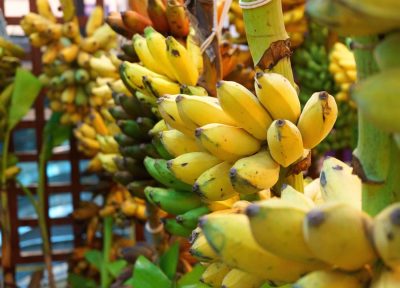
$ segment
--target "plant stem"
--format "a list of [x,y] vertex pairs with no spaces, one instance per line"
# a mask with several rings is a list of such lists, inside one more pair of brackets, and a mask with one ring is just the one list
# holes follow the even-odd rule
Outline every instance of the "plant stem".
[[12,260],[11,253],[12,249],[11,238],[11,233],[10,214],[8,208],[7,180],[5,172],[7,167],[8,157],[9,144],[11,132],[7,129],[4,138],[2,156],[1,170],[2,172],[1,176],[0,189],[1,193],[0,222],[2,234],[2,261],[1,265],[3,269],[3,282],[0,286],[4,287],[8,287],[8,285],[15,285],[14,273],[12,271]]
[[103,244],[103,261],[101,269],[101,288],[108,288],[110,284],[110,280],[109,275],[108,268],[110,253],[111,248],[112,244],[112,234],[113,220],[112,216],[108,216],[104,218],[104,224],[103,222],[104,227]]
[[[146,202],[146,212],[148,219],[148,224],[151,230],[156,230],[160,227],[161,223],[159,215],[159,208],[153,204],[147,201]],[[167,246],[167,238],[166,240],[164,229],[161,230],[157,232],[148,231],[150,234],[152,243],[156,249],[158,255],[162,255],[165,251]]]
[[[357,148],[353,151],[355,171],[363,181],[362,188],[362,201],[363,210],[371,215],[375,215],[392,202],[400,200],[400,196],[392,191],[396,191],[400,178],[400,174],[399,151],[394,142],[390,134],[379,129],[367,120],[361,110],[358,113],[358,131],[359,131]],[[376,36],[371,37],[355,37],[356,44],[354,51],[357,69],[357,77],[359,82],[380,71],[379,70],[373,56],[373,49],[363,49],[359,46],[372,47],[377,43],[378,39]]]

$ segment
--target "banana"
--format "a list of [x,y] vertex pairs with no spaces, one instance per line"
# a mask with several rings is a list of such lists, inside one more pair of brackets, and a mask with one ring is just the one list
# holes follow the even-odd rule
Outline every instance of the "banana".
[[118,94],[117,97],[119,104],[123,109],[131,118],[136,119],[136,118],[141,116],[144,114],[141,106],[140,103],[135,95],[131,96],[125,95],[127,94]]
[[188,229],[193,229],[197,227],[199,217],[209,213],[210,209],[206,206],[201,206],[199,207],[191,210],[183,214],[176,217],[176,221],[185,227],[190,228]]
[[217,84],[217,95],[222,108],[229,116],[235,120],[238,125],[259,140],[267,140],[267,131],[272,122],[271,116],[267,112],[262,106],[256,97],[246,88],[240,84],[232,81],[219,81]]
[[400,8],[400,4],[395,0],[390,0],[386,1],[383,3],[381,3],[385,5],[380,5],[374,1],[372,0],[368,0],[363,2],[363,7],[359,7],[358,2],[359,1],[351,0],[346,0],[342,2],[347,5],[353,9],[357,11],[362,11],[366,13],[367,14],[381,17],[389,19],[393,19],[398,20],[398,16],[397,12],[398,12]]
[[190,254],[196,258],[198,260],[202,262],[208,262],[213,261],[218,259],[218,256],[207,241],[207,240],[200,228],[197,228],[193,230],[193,231],[190,238],[190,242],[191,246],[189,250]]
[[162,0],[148,0],[148,7],[147,11],[155,29],[157,31],[161,33],[166,34],[169,32],[169,28],[168,21],[166,15],[166,11],[165,2]]
[[54,23],[58,22],[57,21],[57,20],[53,13],[52,12],[51,7],[48,1],[49,0],[36,0],[36,4],[39,15],[43,16],[46,19]]
[[171,34],[177,37],[186,37],[189,33],[189,28],[190,26],[189,19],[186,14],[186,11],[184,5],[184,1],[180,0],[168,0],[167,2],[166,9],[165,14],[166,12],[167,19]]
[[[389,132],[400,132],[400,116],[396,108],[400,104],[396,95],[396,91],[399,87],[399,83],[395,80],[400,76],[400,68],[393,68],[391,69],[385,70],[366,79],[356,84],[351,94],[356,103],[358,108],[365,117],[380,129]],[[378,88],[385,87],[384,90]]]
[[240,159],[234,164],[230,171],[230,178],[234,189],[242,194],[253,194],[265,189],[269,189],[278,181],[280,168],[279,164],[274,161],[268,151],[262,150],[254,155]]
[[339,271],[331,270],[318,270],[310,273],[304,276],[293,285],[293,288],[338,288],[336,287],[345,288],[361,288],[365,287],[366,282],[356,276],[356,275]]
[[254,239],[252,235],[248,218],[242,214],[211,214],[200,219],[199,224],[207,240],[211,246],[221,258],[222,261],[233,268],[236,268],[255,275],[264,280],[283,282],[294,282],[304,274],[318,268],[318,265],[302,263],[285,259],[270,253],[260,247]]
[[135,139],[134,139],[121,133],[121,134],[114,135],[114,138],[121,148],[122,147],[131,146],[138,143],[137,142]]
[[155,204],[168,213],[175,215],[183,214],[189,211],[202,205],[200,198],[196,195],[192,193],[189,193],[170,188],[164,188],[147,186],[144,190],[147,200],[151,203]]
[[196,129],[195,131],[195,135],[197,139],[205,149],[220,159],[226,161],[234,161],[242,157],[254,154],[259,150],[261,146],[260,142],[249,134],[243,129],[238,127],[216,123],[211,123]]
[[123,133],[130,137],[131,137],[135,139],[145,140],[149,140],[149,138],[148,131],[153,127],[154,123],[152,119],[145,117],[139,117],[135,120],[120,120],[118,121],[118,125]]
[[400,283],[400,276],[398,272],[399,271],[392,271],[388,269],[383,268],[383,269],[379,274],[378,276],[374,278],[370,286],[368,287],[373,288],[394,288],[399,287]]
[[333,96],[324,91],[314,93],[309,99],[304,107],[299,119],[297,126],[299,129],[302,137],[304,149],[311,149],[321,142],[330,132],[336,120],[338,112],[337,105]]
[[303,232],[303,221],[308,210],[298,205],[279,199],[269,199],[251,205],[246,209],[246,213],[249,218],[250,225],[254,238],[260,246],[269,252],[286,259],[308,263],[315,263],[319,262],[308,247],[304,239]]
[[296,124],[301,112],[300,102],[296,91],[288,79],[281,75],[276,73],[269,73],[257,72],[255,79],[255,89],[258,99],[272,117],[274,119],[286,119]]
[[372,220],[368,215],[348,204],[341,202],[332,202],[319,205],[308,212],[305,218],[303,229],[306,242],[313,254],[321,260],[334,266],[347,271],[352,271],[360,269],[365,265],[371,263],[377,258],[373,247],[368,235],[372,224]]
[[329,157],[324,160],[320,176],[320,188],[322,193],[322,197],[325,202],[336,201],[342,201],[352,206],[357,209],[361,210],[362,202],[362,184],[358,176],[353,174],[353,169],[345,163],[333,157]]
[[59,52],[59,53],[58,57],[63,61],[69,63],[74,62],[77,57],[79,50],[79,46],[75,44],[72,44],[72,45],[62,48]]
[[153,137],[153,139],[151,141],[156,150],[160,156],[161,158],[169,160],[170,159],[174,158],[175,157],[170,154],[169,154],[167,150],[166,150],[161,142],[159,137]]
[[292,203],[299,207],[304,209],[307,211],[311,209],[315,206],[313,200],[306,196],[305,193],[302,193],[296,190],[291,186],[283,183],[281,193],[280,195],[282,200]]
[[206,152],[192,152],[183,154],[173,159],[167,161],[167,165],[169,169],[174,175],[178,179],[187,184],[193,185],[198,177],[205,171],[209,169],[222,161],[216,157]]
[[103,169],[107,171],[107,172],[114,173],[118,171],[118,169],[113,159],[118,155],[116,154],[110,154],[98,153],[97,156],[100,161],[103,168]]
[[96,29],[98,29],[103,23],[103,19],[104,15],[103,8],[100,6],[96,6],[91,12],[86,24],[85,29],[87,36],[92,36]]
[[166,124],[166,123],[162,118],[161,120],[157,122],[149,132],[150,135],[152,136],[156,136],[160,133],[164,131],[168,131],[169,129]]
[[197,83],[199,76],[199,74],[196,66],[193,62],[188,52],[185,47],[181,44],[174,38],[171,35],[166,38],[167,53],[167,57],[170,63],[170,66],[174,69],[174,74],[180,84],[193,85],[194,87]]
[[133,176],[130,172],[126,171],[117,171],[113,173],[113,180],[125,186],[129,184],[130,182],[134,181],[136,176]]
[[163,222],[165,230],[172,235],[174,235],[187,238],[188,237],[191,235],[191,229],[185,227],[179,223],[174,219],[169,219],[163,219]]
[[225,288],[260,288],[265,281],[261,278],[247,272],[242,271],[238,269],[231,269],[226,275],[223,280],[222,283],[222,287]]
[[91,57],[89,61],[89,63],[90,67],[94,70],[101,76],[108,77],[117,78],[117,68],[108,57],[104,56],[103,58],[103,56],[98,58],[96,57]]
[[267,138],[269,150],[271,155],[275,161],[284,167],[287,167],[295,162],[300,159],[303,154],[304,149],[303,148],[302,136],[299,130],[296,125],[289,121],[281,119],[277,120],[274,120],[268,129],[267,134]]
[[384,70],[392,68],[400,67],[400,63],[399,58],[395,57],[396,49],[400,43],[400,33],[396,32],[392,32],[394,33],[389,34],[381,41],[377,44],[373,52],[374,53],[374,57],[380,69],[380,70]]
[[[191,28],[190,29],[189,34],[186,39],[186,47],[190,58],[193,62],[197,68],[199,74],[200,76],[203,72],[204,68],[203,58],[200,47],[198,44],[198,41],[196,37],[195,30]],[[194,93],[193,95],[200,95],[195,93]]]
[[200,197],[209,201],[219,201],[228,199],[237,194],[233,187],[229,177],[229,172],[232,165],[230,162],[225,161],[214,166],[202,173],[197,179],[193,186],[193,191],[201,196]]
[[120,151],[122,155],[126,157],[130,157],[139,160],[143,160],[146,156],[155,157],[155,158],[159,157],[159,156],[153,145],[150,143],[142,143],[140,144],[135,144],[130,146],[120,147]]
[[168,187],[184,191],[191,191],[192,187],[189,185],[177,179],[171,172],[167,167],[167,161],[163,159],[154,159],[148,156],[144,160],[144,165],[147,170],[152,177],[159,182],[167,187]]
[[136,180],[134,181],[129,183],[126,187],[131,194],[136,197],[138,197],[142,199],[146,198],[145,197],[144,191],[145,187],[154,185],[156,184],[154,180]]
[[201,152],[205,150],[193,139],[189,137],[175,129],[170,130],[162,131],[159,133],[159,137],[162,144],[169,154],[173,156],[173,157],[177,157],[183,154],[191,152]]
[[146,76],[142,77],[142,82],[147,90],[148,90],[150,94],[158,98],[166,94],[176,94],[180,93],[180,85],[176,83],[169,80],[164,79],[156,77]]
[[193,86],[182,84],[180,93],[189,95],[204,96],[208,96],[208,93],[206,89],[200,86]]
[[383,210],[375,217],[373,227],[373,236],[374,244],[380,257],[386,265],[398,273],[399,273],[400,269],[400,242],[399,238],[400,232],[400,203],[394,203]]
[[143,33],[144,29],[148,26],[151,26],[152,24],[151,20],[147,17],[143,15],[142,15],[136,11],[130,10],[126,10],[128,11],[121,12],[121,14],[122,20],[125,26],[130,30],[137,33]]
[[219,104],[218,99],[214,97],[207,96],[203,96],[187,95],[180,94],[175,98],[177,105],[180,117],[186,123],[193,123],[193,126],[199,127],[207,124],[214,123],[218,123],[235,126],[237,125],[235,121],[228,115],[225,112]]
[[230,267],[222,262],[216,262],[209,264],[209,265],[205,270],[201,276],[200,281],[212,287],[216,287],[217,288],[221,287],[224,278],[228,273],[231,269]]
[[320,180],[321,179],[317,178],[315,179],[306,185],[304,187],[304,195],[312,200],[315,204],[319,204],[324,203],[324,198],[323,200],[322,193],[320,187]]
[[137,63],[132,63],[125,61],[123,61],[120,67],[120,72],[121,78],[124,83],[129,90],[133,93],[137,90],[141,91],[145,91],[144,86],[142,82],[143,76],[147,76],[149,75],[155,77],[166,78],[163,75],[156,73],[149,69]]

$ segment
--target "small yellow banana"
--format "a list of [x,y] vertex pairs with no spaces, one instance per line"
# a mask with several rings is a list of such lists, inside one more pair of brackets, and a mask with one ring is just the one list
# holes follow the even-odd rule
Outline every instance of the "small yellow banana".
[[200,279],[200,281],[212,287],[221,287],[222,282],[224,278],[228,273],[231,269],[230,267],[222,262],[216,262],[209,264],[209,265],[203,273]]
[[164,147],[172,156],[177,157],[183,154],[191,152],[200,152],[205,150],[193,139],[187,136],[181,132],[175,129],[163,131],[159,133],[160,140]]
[[255,275],[249,273],[238,269],[231,269],[226,275],[223,280],[222,283],[222,287],[227,288],[258,288],[262,286],[262,285],[265,281],[261,278]]

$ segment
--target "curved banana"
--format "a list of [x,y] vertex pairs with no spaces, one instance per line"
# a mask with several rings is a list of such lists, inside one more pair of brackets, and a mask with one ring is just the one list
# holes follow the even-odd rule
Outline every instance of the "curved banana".
[[365,287],[365,281],[357,277],[356,275],[339,271],[331,270],[318,270],[310,273],[304,276],[293,285],[293,288],[346,288],[361,288]]
[[166,94],[176,94],[180,93],[181,88],[180,85],[174,82],[169,80],[156,77],[148,76],[143,76],[142,81],[145,87],[150,93],[152,95],[158,98]]
[[262,106],[256,97],[246,88],[237,82],[231,81],[219,81],[217,84],[217,95],[221,106],[224,111],[238,123],[238,125],[254,136],[256,138],[260,140],[267,140],[267,131],[272,122],[271,116],[268,113]]
[[222,287],[225,288],[260,288],[265,281],[261,278],[247,272],[237,269],[231,269],[226,275],[223,280],[222,283]]
[[200,228],[195,228],[197,229],[194,229],[190,238],[190,242],[191,246],[189,250],[190,254],[200,261],[203,262],[209,262],[217,260],[219,258],[218,256],[207,241],[207,240],[204,234],[201,230]]
[[194,134],[204,148],[211,153],[222,160],[227,161],[234,161],[242,157],[254,154],[259,150],[261,145],[260,142],[249,134],[243,129],[238,127],[216,123],[211,123],[196,129]]
[[321,142],[330,132],[336,120],[338,111],[334,97],[324,91],[313,93],[305,105],[299,119],[297,126],[299,129],[302,136],[303,144],[305,149],[311,149]]
[[190,229],[194,229],[197,227],[199,218],[204,215],[210,213],[210,209],[206,206],[200,206],[185,213],[177,216],[176,217],[177,222],[186,227]]
[[[197,69],[200,76],[203,72],[204,67],[203,58],[198,42],[196,38],[195,31],[194,29],[190,28],[190,30],[189,34],[186,39],[186,46],[189,56],[192,60]],[[198,94],[192,94],[195,95],[200,95]]]
[[269,189],[278,181],[280,168],[279,164],[274,161],[270,155],[269,151],[263,150],[251,156],[239,159],[233,166],[230,171],[230,176],[233,187],[235,190],[242,194],[253,194],[265,189]]
[[193,139],[187,136],[181,132],[175,129],[170,129],[172,130],[160,131],[159,136],[160,140],[164,147],[172,156],[177,157],[183,154],[191,152],[200,152],[205,150]]
[[209,265],[206,269],[201,276],[200,281],[212,287],[216,287],[217,288],[221,287],[224,278],[228,273],[231,269],[230,267],[222,262],[216,262],[209,264]]
[[93,35],[93,34],[97,28],[99,28],[103,23],[103,19],[104,15],[103,8],[100,6],[96,6],[91,12],[85,27],[86,35],[89,36]]

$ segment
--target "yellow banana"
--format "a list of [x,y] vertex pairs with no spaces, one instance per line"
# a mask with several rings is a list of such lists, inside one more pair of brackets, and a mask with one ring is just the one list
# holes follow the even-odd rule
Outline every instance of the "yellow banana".
[[383,268],[378,277],[374,277],[373,281],[369,287],[372,288],[395,288],[400,287],[400,275],[398,271],[388,270],[390,269]]
[[38,14],[42,16],[46,19],[54,23],[55,23],[58,21],[52,12],[51,7],[48,1],[49,0],[36,0],[36,4],[38,12]]
[[211,168],[207,170],[199,176],[193,186],[193,191],[198,194],[203,198],[209,201],[219,201],[227,199],[237,194],[237,193],[232,186],[229,176],[229,172],[231,167],[232,166],[230,162],[225,161],[225,162],[220,163]]
[[235,203],[240,200],[240,199],[239,195],[235,195],[225,200],[219,201],[212,201],[207,203],[208,208],[212,211],[214,212],[221,211],[226,211],[232,208]]
[[360,178],[356,175],[353,174],[353,169],[345,163],[333,157],[329,157],[324,160],[320,176],[320,188],[322,193],[322,197],[325,202],[336,201],[341,201],[353,206],[357,209],[361,210],[362,199],[362,184]]
[[211,153],[222,160],[227,161],[234,161],[242,157],[254,154],[260,149],[260,142],[249,134],[243,129],[238,127],[216,123],[211,123],[196,129],[195,134],[196,137],[204,148]]
[[392,269],[399,273],[400,269],[400,203],[396,203],[387,207],[376,216],[374,220],[373,229],[373,237],[375,246],[380,256],[385,264]]
[[227,288],[258,288],[262,286],[262,285],[265,281],[261,278],[247,272],[242,271],[238,269],[231,269],[226,275],[223,280],[222,283],[222,287]]
[[251,156],[239,159],[233,166],[230,171],[230,175],[233,186],[235,190],[242,194],[251,194],[256,193],[262,190],[271,188],[278,181],[280,168],[279,164],[274,161],[270,155],[269,151],[263,150]]
[[267,131],[272,122],[271,116],[267,112],[262,106],[256,97],[246,88],[237,82],[229,81],[221,81],[217,83],[217,93],[220,104],[224,111],[238,123],[238,125],[254,136],[256,138],[260,140],[267,140]]
[[319,205],[314,208],[307,213],[304,223],[304,236],[307,244],[310,249],[318,259],[344,270],[353,271],[360,269],[365,265],[372,263],[377,258],[373,247],[368,235],[372,224],[372,220],[368,215],[348,204],[341,202],[332,202]]
[[208,96],[203,96],[185,95],[181,94],[176,97],[176,101],[179,113],[182,120],[187,123],[193,123],[194,126],[199,127],[207,124],[214,123],[219,123],[223,124],[236,126],[236,122],[228,115],[225,112],[220,106],[217,98]]
[[294,123],[296,123],[301,111],[300,102],[296,91],[288,79],[281,75],[276,73],[269,73],[257,72],[255,79],[255,88],[257,96],[259,100],[269,113],[273,119],[286,119]]
[[327,92],[323,91],[321,92],[317,92],[312,95],[304,107],[299,119],[297,126],[299,129],[302,136],[304,148],[311,149],[321,142],[329,133],[333,127],[337,117],[338,109],[334,97],[330,95]]
[[68,86],[62,91],[61,96],[61,101],[64,103],[71,104],[75,100],[76,92],[76,87],[74,86]]
[[[204,66],[202,54],[199,46],[197,41],[196,40],[195,30],[191,27],[190,30],[189,34],[186,39],[186,46],[189,56],[189,57],[197,68],[199,74],[200,76],[203,72]],[[198,94],[193,94],[196,95]]]
[[163,131],[159,133],[160,140],[165,148],[171,156],[177,157],[183,154],[191,152],[200,152],[205,150],[193,139],[187,136],[181,132],[175,129]]
[[166,123],[163,119],[159,121],[158,121],[149,132],[149,133],[151,136],[155,136],[159,134],[159,133],[164,131],[168,131],[169,129],[166,124]]
[[292,122],[282,119],[274,120],[271,125],[268,129],[268,133],[267,138],[269,150],[271,155],[275,161],[284,167],[287,167],[301,158],[304,150],[303,147],[302,137],[298,128]]
[[304,186],[304,195],[312,200],[315,204],[319,204],[324,203],[324,199],[323,199],[320,187],[320,180],[321,179],[317,178],[312,181]]
[[180,85],[175,82],[157,77],[147,76],[142,77],[142,81],[145,87],[149,90],[149,94],[153,95],[158,98],[166,94],[176,94],[180,93]]
[[91,13],[87,21],[85,28],[85,33],[86,31],[87,36],[92,36],[96,29],[97,29],[103,24],[104,12],[102,7],[100,6],[96,6],[91,12]]
[[100,149],[103,153],[110,154],[114,154],[118,153],[119,149],[118,143],[115,140],[113,136],[106,135],[106,136],[101,135],[97,135],[96,138],[100,145]]
[[197,259],[202,262],[208,262],[213,261],[218,259],[218,256],[209,244],[206,239],[206,238],[200,228],[197,227],[192,233],[190,240],[191,246],[189,251],[191,255],[195,257]]
[[174,74],[179,82],[179,83],[189,85],[196,85],[199,77],[199,73],[195,64],[190,57],[190,55],[184,46],[177,41],[176,39],[169,35],[166,39],[167,53],[167,57],[170,63],[170,66],[174,69]]
[[174,175],[178,179],[188,184],[193,185],[198,177],[205,171],[223,161],[206,152],[191,152],[189,153],[183,154],[175,158],[168,161],[167,165],[169,169]]
[[103,119],[99,113],[96,110],[92,109],[90,114],[90,118],[91,124],[95,129],[98,134],[103,135],[109,135],[109,131]]
[[115,159],[118,154],[110,154],[98,153],[98,158],[100,161],[102,165],[103,169],[111,173],[114,173],[119,170],[118,169],[114,161],[114,157]]
[[93,138],[91,139],[96,139],[96,134],[97,134],[95,129],[91,126],[86,123],[82,122],[84,123],[79,124],[78,128],[77,129],[82,132],[82,134],[86,137]]
[[353,274],[332,270],[318,270],[310,273],[304,276],[298,281],[293,285],[293,288],[340,288],[361,288],[365,287],[365,281]]
[[90,67],[95,71],[97,72],[99,76],[115,78],[118,78],[118,73],[117,69],[108,57],[104,56],[98,58],[96,57],[91,57],[89,63]]
[[225,276],[231,269],[230,267],[222,262],[216,262],[209,264],[209,265],[203,273],[200,279],[200,281],[212,287],[218,288],[221,287],[222,282]]
[[292,186],[284,184],[285,185],[282,185],[281,195],[281,199],[288,202],[295,204],[296,204],[296,206],[300,207],[308,211],[309,210],[315,206],[315,203],[308,197],[305,194],[298,191],[293,188]]

